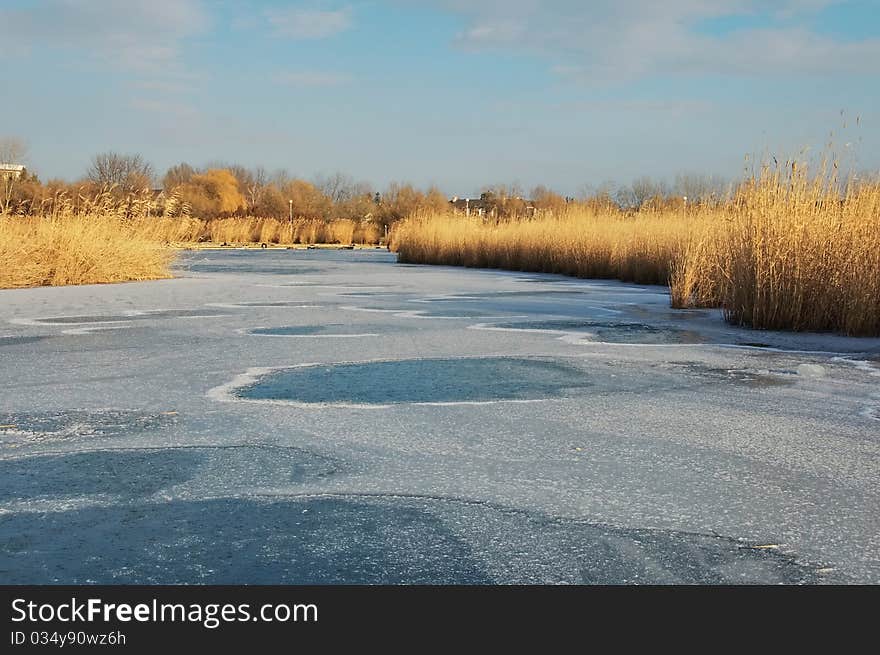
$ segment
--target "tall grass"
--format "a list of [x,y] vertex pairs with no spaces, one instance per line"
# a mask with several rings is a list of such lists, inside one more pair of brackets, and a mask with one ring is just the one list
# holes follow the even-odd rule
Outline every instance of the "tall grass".
[[379,239],[379,225],[342,219],[329,222],[303,219],[291,221],[256,218],[230,218],[205,221],[189,217],[157,217],[131,214],[110,203],[101,203],[95,211],[71,210],[54,212],[45,216],[20,216],[0,215],[0,288],[99,283],[153,279],[169,277],[168,267],[174,252],[168,245],[186,245],[201,241],[235,244],[377,243]]
[[381,226],[371,222],[342,219],[328,221],[308,219],[296,219],[290,221],[271,218],[249,217],[235,217],[204,220],[189,217],[173,218],[162,217],[138,219],[138,231],[144,236],[161,243],[183,245],[205,242],[216,244],[270,244],[287,245],[324,243],[329,244],[378,244],[382,234]]
[[28,208],[28,215],[57,219],[89,218],[96,216],[113,217],[130,221],[139,235],[157,242],[182,245],[200,242],[238,244],[276,244],[287,245],[325,243],[350,244],[378,244],[384,233],[381,223],[368,219],[356,220],[346,218],[328,219],[312,219],[297,217],[292,220],[254,216],[236,216],[204,219],[191,216],[189,207],[177,193],[155,195],[147,190],[125,194],[113,186],[93,193],[73,193],[68,189],[64,189]]
[[674,259],[684,247],[697,219],[685,213],[667,215],[659,212],[641,214],[634,217],[610,209],[594,211],[584,208],[573,208],[556,215],[509,221],[488,221],[445,213],[417,214],[396,227],[392,235],[391,249],[397,251],[401,262],[458,265],[563,274],[587,278],[613,278],[640,283],[667,284]]
[[[294,245],[299,244],[331,243],[348,244],[373,244],[378,243],[382,234],[381,226],[370,221],[356,221],[348,219],[338,219],[329,221],[310,219],[295,219],[291,221],[272,218],[244,217],[233,217],[194,222],[186,238],[166,239],[170,241],[189,241],[208,240],[215,243],[264,243]],[[170,234],[174,232],[172,222]]]
[[880,335],[880,184],[847,183],[842,193],[834,175],[809,176],[806,169],[792,162],[779,170],[764,169],[761,177],[741,187],[731,202],[717,211],[717,217],[691,239],[674,266],[671,282],[673,306],[720,305],[730,322],[765,329],[786,329],[802,331],[833,331],[853,335]]
[[172,252],[139,233],[137,224],[111,215],[98,214],[68,217],[34,217],[0,216],[0,288],[14,288],[38,286],[101,283],[156,279],[169,277],[168,266],[172,257]]
[[111,188],[91,196],[75,196],[61,191],[40,206],[34,215],[0,215],[0,288],[11,288],[102,283],[170,278],[169,266],[174,253],[161,245],[145,226],[154,227],[151,214],[155,209],[154,197],[148,192],[131,194],[121,197]]
[[204,220],[189,217],[161,218],[144,218],[139,220],[138,231],[144,236],[161,243],[183,245],[204,242],[216,244],[271,244],[286,245],[328,243],[349,244],[377,244],[382,234],[381,226],[372,222],[343,219],[329,221],[305,219],[283,220],[271,218],[249,217],[235,217]]
[[847,184],[842,192],[833,174],[810,175],[806,168],[791,163],[775,169],[765,168],[724,202],[690,207],[670,206],[629,214],[610,209],[575,206],[553,216],[502,222],[449,214],[422,214],[411,217],[395,229],[391,246],[404,262],[490,267],[669,285],[673,307],[720,306],[730,322],[759,328],[839,332],[850,335],[880,335],[880,184]]

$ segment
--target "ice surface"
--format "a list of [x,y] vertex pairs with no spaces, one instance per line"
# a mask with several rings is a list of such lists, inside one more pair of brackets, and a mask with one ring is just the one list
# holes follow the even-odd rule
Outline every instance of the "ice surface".
[[483,329],[545,331],[580,336],[584,335],[588,340],[600,342],[615,343],[655,344],[660,343],[700,343],[704,340],[698,332],[667,326],[617,321],[573,320],[561,319],[554,320],[511,322],[502,322],[485,325]]
[[152,413],[122,410],[84,411],[52,411],[41,413],[28,413],[22,412],[0,413],[0,447],[10,448],[35,443],[48,443],[91,438],[112,438],[154,431],[175,424],[177,419],[176,412]]
[[[179,278],[146,283],[0,291],[0,582],[460,582],[847,582],[880,583],[880,340],[750,330],[725,324],[717,310],[672,311],[666,288],[498,271],[396,265],[394,255],[383,251],[226,251],[187,252],[178,263]],[[500,323],[514,329],[468,329]],[[319,338],[374,333],[373,338]]]
[[[49,584],[59,582],[111,584],[157,583],[238,584],[423,584],[604,583],[807,583],[820,581],[820,574],[773,550],[752,549],[731,540],[671,532],[620,529],[454,501],[392,497],[305,497],[286,499],[224,499],[147,504],[131,508],[101,506],[58,513],[38,513],[39,524],[22,514],[0,519],[0,525],[16,536],[0,554],[0,570],[8,571],[8,581]],[[33,543],[41,543],[43,561],[28,555]],[[45,533],[57,535],[47,543]],[[101,558],[88,556],[101,551]]]
[[194,451],[163,450],[152,452],[125,452],[103,451],[38,456],[0,461],[0,503],[12,500],[31,500],[46,497],[59,497],[98,494],[107,494],[128,497],[148,496],[163,488],[190,479],[198,465],[198,455]]
[[267,491],[333,475],[343,468],[331,459],[300,449],[250,445],[222,447],[182,447],[159,449],[120,449],[85,451],[0,460],[0,502],[17,501],[21,506],[40,499],[91,496],[117,496],[121,500],[148,497],[160,491],[181,490],[191,487],[195,479],[201,484],[208,483],[229,493],[259,490]]
[[380,327],[342,324],[326,324],[322,325],[307,325],[253,328],[248,333],[257,336],[284,337],[346,337],[350,338],[379,336],[379,332],[387,331],[387,327]]
[[413,359],[295,367],[271,372],[237,391],[241,398],[253,400],[287,400],[304,403],[386,404],[391,403],[444,403],[507,400],[533,400],[559,397],[581,392],[591,386],[588,374],[581,368],[560,362],[543,359],[497,358],[458,358],[454,359]]
[[45,336],[0,336],[0,347],[23,345],[34,343],[49,338]]
[[814,377],[819,378],[825,376],[825,369],[823,366],[816,364],[800,364],[797,369],[797,374],[807,377]]
[[125,314],[111,315],[65,316],[36,317],[27,321],[36,324],[57,325],[103,323],[113,323],[135,321],[146,321],[177,318],[205,318],[227,315],[223,312],[207,308],[195,308],[191,309],[158,310],[148,311],[134,311]]

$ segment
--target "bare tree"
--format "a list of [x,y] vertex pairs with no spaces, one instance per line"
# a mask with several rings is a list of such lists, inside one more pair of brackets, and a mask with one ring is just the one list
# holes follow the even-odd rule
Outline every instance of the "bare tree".
[[723,179],[702,174],[677,174],[675,182],[675,194],[687,199],[687,203],[695,203],[710,202],[718,200],[724,196],[726,183]]
[[607,180],[597,185],[589,184],[585,184],[580,187],[578,194],[578,199],[583,205],[591,207],[596,210],[619,208],[619,205],[616,199],[619,196],[616,183],[610,180]]
[[127,193],[148,188],[152,185],[153,177],[153,167],[137,154],[121,154],[113,152],[108,152],[94,156],[87,174],[88,179],[94,183],[103,187],[109,187],[114,186]]
[[249,172],[249,178],[247,184],[243,189],[245,190],[248,202],[248,210],[252,213],[256,213],[255,209],[263,205],[262,198],[269,184],[269,173],[264,167],[260,166]]
[[[27,151],[25,143],[20,139],[13,137],[1,137],[0,142],[0,166],[21,166]],[[0,197],[0,213],[7,213],[11,204],[15,188],[22,175],[21,170],[1,170],[0,175],[2,182],[2,197]]]
[[275,218],[280,219],[287,218],[290,207],[289,199],[285,197],[281,190],[272,183],[268,183],[261,189],[255,210],[250,210],[256,215],[263,217]]
[[344,203],[371,191],[370,185],[362,182],[361,183],[355,182],[352,177],[341,172],[337,172],[329,176],[319,175],[315,177],[314,184],[321,192],[332,200],[334,204]]
[[524,193],[518,182],[507,185],[501,184],[483,187],[480,198],[488,214],[501,218],[510,218],[525,215],[527,204],[524,198]]
[[531,190],[531,202],[535,209],[557,213],[563,211],[567,202],[566,198],[543,185],[540,185]]
[[636,178],[629,187],[623,187],[617,191],[617,201],[620,206],[625,208],[640,209],[647,201],[655,199],[668,197],[670,193],[668,186],[662,181],[658,182],[653,180],[649,177],[645,177]]
[[166,192],[171,192],[176,188],[189,183],[198,172],[193,167],[186,163],[180,163],[168,169],[163,179],[163,187]]
[[613,198],[616,192],[617,186],[613,180],[606,180],[598,184],[584,183],[579,187],[577,196],[578,200],[583,201],[591,200],[595,198]]
[[246,167],[240,164],[209,164],[206,168],[210,169],[223,168],[231,172],[236,179],[240,189],[243,191],[254,185],[254,177],[253,172]]
[[270,174],[269,182],[276,186],[280,189],[288,185],[294,178],[287,169],[279,168]]

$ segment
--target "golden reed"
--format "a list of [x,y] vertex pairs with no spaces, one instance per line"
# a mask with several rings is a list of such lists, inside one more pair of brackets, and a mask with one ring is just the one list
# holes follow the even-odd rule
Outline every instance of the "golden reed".
[[503,222],[443,213],[417,214],[394,229],[391,246],[403,262],[455,265],[566,274],[586,278],[613,278],[640,283],[669,284],[672,307],[721,306],[730,322],[757,328],[838,332],[849,335],[880,336],[880,184],[849,183],[842,189],[833,175],[808,176],[807,169],[792,163],[775,170],[767,168],[723,202],[693,206],[672,205],[634,213],[575,205],[555,215]]

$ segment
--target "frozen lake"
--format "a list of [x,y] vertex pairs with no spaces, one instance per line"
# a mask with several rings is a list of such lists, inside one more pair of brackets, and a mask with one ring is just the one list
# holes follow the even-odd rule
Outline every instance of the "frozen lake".
[[725,325],[717,311],[673,311],[665,288],[521,273],[400,265],[385,251],[212,250],[182,253],[175,280],[130,284],[0,291],[0,583],[880,583],[880,340],[751,331]]

